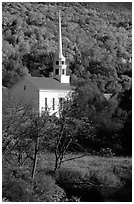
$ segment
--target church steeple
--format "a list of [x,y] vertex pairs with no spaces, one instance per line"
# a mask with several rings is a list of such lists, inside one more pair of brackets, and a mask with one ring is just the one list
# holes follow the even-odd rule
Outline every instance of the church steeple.
[[59,45],[58,43],[59,51],[59,58],[62,58],[63,57],[62,52],[62,42],[61,29],[61,21],[60,10],[59,12]]
[[66,73],[66,63],[65,58],[62,53],[62,42],[61,27],[61,21],[60,10],[59,13],[59,33],[58,48],[56,52],[54,63],[54,78],[58,80],[62,83],[70,83],[70,76],[67,76]]

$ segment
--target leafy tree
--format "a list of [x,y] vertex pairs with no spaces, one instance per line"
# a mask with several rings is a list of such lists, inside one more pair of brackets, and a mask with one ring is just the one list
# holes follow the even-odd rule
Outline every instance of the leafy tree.
[[43,150],[46,144],[47,139],[48,128],[46,124],[49,118],[48,115],[44,115],[40,117],[39,117],[38,113],[34,111],[30,105],[24,106],[21,102],[20,104],[16,103],[13,100],[13,103],[7,101],[5,106],[4,104],[3,109],[3,142],[3,156],[9,163],[13,161],[14,162],[18,165],[22,166],[27,160],[32,161],[31,166],[31,174],[33,179],[34,179],[36,170],[37,158],[39,152]]
[[119,103],[116,97],[116,96],[108,100],[107,100],[99,90],[94,84],[94,83],[90,81],[85,79],[85,81],[81,82],[77,85],[76,91],[67,109],[66,115],[67,114],[72,117],[78,119],[82,122],[84,117],[85,119],[86,117],[86,123],[84,122],[81,127],[77,133],[77,137],[79,144],[82,144],[87,150],[91,152],[94,150],[99,152],[101,148],[108,148],[112,149],[112,151],[118,154],[123,153],[122,146],[120,131],[123,129],[125,121],[126,121],[127,114],[124,110],[119,107]]
[[[84,149],[84,146],[79,144],[78,138],[79,130],[81,129],[82,132],[82,128],[83,124],[85,127],[84,121],[83,121],[69,117],[68,117],[66,112],[64,109],[62,115],[60,118],[56,118],[55,122],[51,124],[53,124],[53,128],[51,131],[51,140],[49,139],[51,144],[50,147],[53,143],[53,148],[55,155],[55,164],[54,171],[56,171],[60,168],[62,163],[67,162],[71,160],[76,160],[74,159],[80,158],[86,155],[87,153],[86,149]],[[71,152],[77,151],[80,153],[72,156],[67,153]]]
[[125,111],[126,111],[127,116],[125,121],[124,126],[121,131],[121,139],[123,150],[125,155],[132,155],[132,86],[130,89],[125,91],[125,92],[120,95],[120,99],[119,106],[121,108]]

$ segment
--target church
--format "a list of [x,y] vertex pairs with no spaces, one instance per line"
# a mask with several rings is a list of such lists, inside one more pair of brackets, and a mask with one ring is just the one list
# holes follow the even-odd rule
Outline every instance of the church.
[[58,48],[55,55],[53,71],[53,75],[47,78],[48,77],[33,77],[29,75],[25,76],[10,89],[10,93],[11,97],[26,104],[31,104],[40,114],[44,111],[49,111],[50,115],[55,113],[58,117],[59,111],[63,103],[63,101],[70,97],[71,94],[74,90],[74,86],[73,88],[70,84],[70,76],[68,76],[66,71],[67,67],[66,64],[66,60],[62,53],[62,43],[61,26],[61,22],[60,11],[59,14],[59,33]]

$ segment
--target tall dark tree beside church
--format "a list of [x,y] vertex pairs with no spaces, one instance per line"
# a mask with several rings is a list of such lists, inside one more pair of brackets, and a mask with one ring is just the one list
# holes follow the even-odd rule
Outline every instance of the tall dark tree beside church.
[[127,115],[126,122],[125,120],[124,126],[121,132],[121,138],[123,149],[125,155],[130,155],[131,157],[132,153],[132,87],[128,90],[127,90],[123,93],[122,94],[120,100],[119,107],[120,107],[125,111],[126,111]]

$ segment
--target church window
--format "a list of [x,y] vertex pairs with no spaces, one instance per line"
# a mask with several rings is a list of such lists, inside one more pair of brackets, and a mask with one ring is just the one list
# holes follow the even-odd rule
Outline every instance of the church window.
[[24,90],[26,90],[26,86],[24,84]]
[[62,74],[65,74],[65,69],[62,69]]
[[56,65],[59,65],[59,61],[56,61]]
[[64,65],[64,61],[62,61],[62,65]]
[[56,69],[55,72],[56,75],[60,74],[59,73],[59,69]]
[[45,98],[45,112],[47,109],[47,98]]
[[55,98],[53,98],[53,110],[55,110]]

